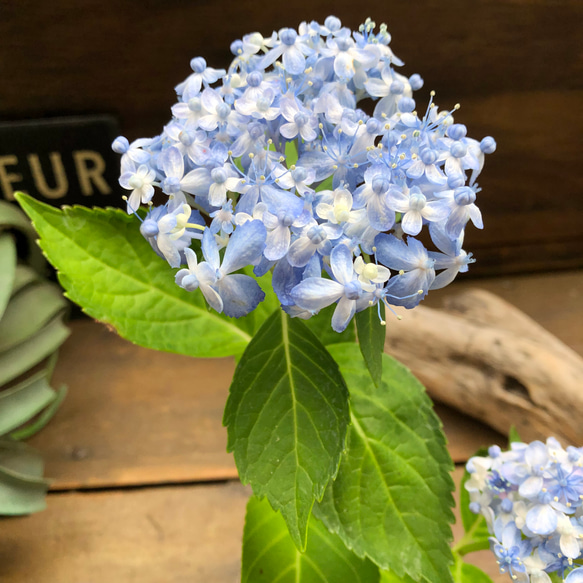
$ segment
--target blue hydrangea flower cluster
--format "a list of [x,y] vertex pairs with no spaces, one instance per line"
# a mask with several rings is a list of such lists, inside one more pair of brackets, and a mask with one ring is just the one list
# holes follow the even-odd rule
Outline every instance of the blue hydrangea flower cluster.
[[[127,211],[134,214],[142,204],[150,205],[156,186],[168,197],[162,206],[151,207],[140,229],[155,251],[178,270],[175,283],[189,291],[200,289],[211,308],[237,318],[251,312],[265,296],[254,278],[236,271],[251,265],[256,278],[272,270],[274,289],[284,310],[294,317],[308,318],[326,306],[336,304],[331,326],[337,331],[344,330],[356,312],[381,303],[414,308],[429,290],[446,286],[474,260],[462,247],[467,221],[482,229],[482,217],[475,203],[479,189],[475,180],[482,169],[485,155],[496,150],[495,140],[488,136],[480,142],[468,137],[465,125],[454,123],[453,111],[440,111],[431,98],[425,113],[418,114],[412,94],[424,84],[419,74],[407,77],[394,70],[403,64],[389,48],[390,36],[384,24],[377,33],[369,18],[355,33],[342,26],[339,19],[330,15],[323,24],[302,22],[297,31],[286,27],[266,38],[254,32],[231,44],[234,60],[227,70],[212,69],[201,56],[191,61],[192,74],[176,87],[178,102],[171,108],[173,117],[160,136],[130,142],[122,136],[113,141],[113,149],[122,155],[120,185],[128,190]],[[416,237],[425,227],[435,248],[429,251]],[[201,240],[201,255],[191,249],[192,239]]]
[[467,469],[471,475],[465,486],[470,495],[472,511],[485,517],[489,530],[494,536],[490,538],[491,549],[495,553],[501,572],[508,573],[514,581],[536,583],[552,583],[548,573],[556,573],[567,583],[583,583],[583,559],[581,552],[583,545],[583,448],[568,447],[565,451],[556,439],[550,437],[546,443],[535,441],[531,443],[512,443],[510,451],[502,452],[498,446],[491,446],[486,457],[472,457],[467,464]]

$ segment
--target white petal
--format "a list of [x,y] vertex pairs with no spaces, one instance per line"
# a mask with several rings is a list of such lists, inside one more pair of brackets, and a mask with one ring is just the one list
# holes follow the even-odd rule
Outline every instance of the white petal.
[[408,211],[402,218],[401,225],[404,232],[410,235],[416,236],[421,230],[422,228],[422,214],[418,211]]

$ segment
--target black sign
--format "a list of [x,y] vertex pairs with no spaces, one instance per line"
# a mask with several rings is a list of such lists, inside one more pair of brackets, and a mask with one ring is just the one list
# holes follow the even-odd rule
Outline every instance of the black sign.
[[109,116],[84,116],[0,123],[0,195],[3,200],[14,201],[14,192],[23,191],[38,199],[55,206],[79,204],[87,206],[111,206],[126,207],[121,197],[125,192],[118,184],[120,157],[111,150],[111,143],[120,133],[115,119]]

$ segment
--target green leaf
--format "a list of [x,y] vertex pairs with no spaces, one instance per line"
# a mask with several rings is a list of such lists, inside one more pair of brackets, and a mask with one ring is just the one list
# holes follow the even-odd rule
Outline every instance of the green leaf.
[[42,371],[30,377],[21,383],[9,389],[0,392],[0,435],[3,435],[15,429],[30,419],[41,411],[56,398],[56,394],[49,385],[47,380],[46,371]]
[[348,385],[351,397],[351,422],[347,450],[343,456],[337,478],[327,489],[323,501],[314,507],[314,513],[360,557],[367,556],[383,569],[391,570],[400,578],[406,573],[413,579],[444,583],[452,580],[449,568],[452,558],[448,543],[452,536],[449,524],[454,519],[451,511],[453,483],[449,473],[453,468],[440,423],[422,386],[404,366],[384,353],[382,383],[378,387],[373,383],[357,345],[345,344],[328,347]]
[[315,189],[316,192],[320,192],[326,190],[332,190],[333,188],[333,176],[329,176],[329,177],[323,180]]
[[2,318],[9,301],[14,284],[16,267],[16,248],[13,238],[8,234],[0,234],[0,319]]
[[309,329],[315,334],[323,345],[327,346],[331,344],[355,342],[356,340],[355,326],[349,325],[343,332],[338,333],[333,330],[331,326],[331,320],[333,312],[336,308],[336,303],[322,309],[317,315],[312,317],[304,322]]
[[[455,563],[451,568],[453,578],[455,583],[493,583],[491,578],[484,572],[476,566],[466,563],[461,558],[457,557]],[[494,556],[492,556],[492,561],[494,564]]]
[[285,149],[286,165],[288,169],[293,165],[295,165],[298,159],[298,153],[296,140],[294,140],[285,142]]
[[465,489],[465,483],[470,479],[470,475],[466,470],[463,475],[460,485],[460,496],[459,509],[465,534],[463,538],[457,542],[454,548],[457,553],[462,556],[468,553],[489,548],[489,537],[491,536],[487,528],[486,521],[482,515],[472,513],[469,508],[470,502],[469,492]]
[[5,352],[0,355],[0,386],[1,386],[11,381],[27,371],[53,353],[64,341],[70,333],[67,327],[58,319],[54,319],[34,336]]
[[231,320],[208,309],[200,291],[188,292],[175,285],[173,272],[165,261],[156,255],[141,234],[136,220],[122,211],[114,209],[87,209],[83,207],[65,207],[62,211],[21,194],[16,194],[17,199],[31,219],[41,238],[40,244],[47,257],[59,272],[59,280],[67,292],[66,296],[77,303],[92,317],[111,325],[123,337],[135,343],[146,347],[198,357],[214,357],[242,353],[251,336]]
[[0,515],[16,515],[27,514],[42,510],[46,507],[45,496],[50,482],[42,478],[43,466],[42,458],[37,452],[25,444],[3,440],[0,443]]
[[403,575],[402,577],[397,576],[394,572],[390,571],[380,571],[380,583],[417,583],[407,575]]
[[348,583],[379,583],[379,569],[369,561],[360,559],[350,552],[336,535],[332,534],[315,518],[311,517],[308,530],[308,541],[305,553],[299,552],[289,535],[285,522],[279,513],[273,511],[267,500],[253,497],[248,501],[243,541],[242,570],[241,583]]
[[[382,379],[382,355],[384,351],[386,332],[385,325],[381,325],[378,313],[376,309],[365,309],[355,315],[359,344],[362,355],[375,385],[379,386]],[[384,304],[380,301],[381,317],[384,323]]]
[[518,443],[522,442],[522,441],[518,432],[515,426],[513,424],[510,428],[508,438],[509,444],[514,443]]
[[0,351],[4,351],[22,342],[36,333],[60,312],[64,311],[67,305],[60,289],[55,285],[48,283],[25,287],[21,292],[13,296],[0,323]]
[[30,438],[46,426],[46,425],[52,418],[59,408],[67,393],[67,387],[64,384],[55,391],[56,396],[42,412],[32,422],[17,430],[10,433],[9,438],[16,440],[22,440]]
[[347,389],[337,365],[325,348],[300,320],[291,318],[278,309],[264,324],[245,351],[236,369],[225,411],[223,423],[228,427],[228,451],[233,451],[242,483],[251,483],[254,493],[259,496],[267,496],[274,509],[281,511],[294,542],[301,549],[305,548],[308,519],[315,499],[321,499],[328,481],[336,475],[345,440],[349,417]]

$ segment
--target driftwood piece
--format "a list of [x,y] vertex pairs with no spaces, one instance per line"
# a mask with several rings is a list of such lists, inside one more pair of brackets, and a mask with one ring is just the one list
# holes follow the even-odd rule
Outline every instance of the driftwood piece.
[[403,311],[403,321],[388,321],[385,350],[406,364],[425,385],[432,397],[481,420],[506,435],[513,424],[524,440],[543,439],[553,434],[565,444],[583,445],[583,359],[518,309],[494,295],[482,290],[470,290],[449,299],[443,311],[421,306],[412,311]]

